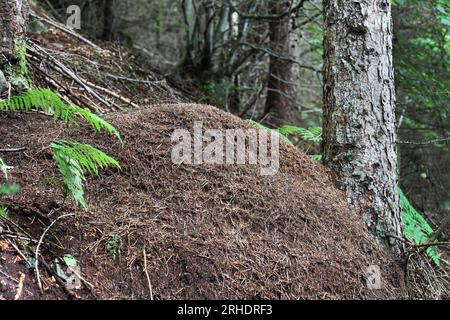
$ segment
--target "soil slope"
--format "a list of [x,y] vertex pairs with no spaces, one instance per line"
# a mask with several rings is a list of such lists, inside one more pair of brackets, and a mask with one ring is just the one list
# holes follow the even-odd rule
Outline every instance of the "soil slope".
[[[93,132],[87,125],[69,126],[53,122],[51,118],[35,113],[0,113],[0,130],[1,144],[10,147],[22,146],[28,148],[24,152],[1,154],[4,161],[15,168],[11,171],[11,181],[22,185],[21,193],[6,200],[11,212],[10,218],[27,228],[37,239],[49,223],[45,217],[53,219],[59,215],[74,212],[76,216],[55,224],[48,236],[49,246],[41,251],[53,262],[54,255],[71,254],[80,262],[83,277],[95,287],[90,290],[82,289],[76,293],[83,298],[133,298],[146,299],[150,297],[149,282],[144,271],[144,250],[146,254],[147,269],[155,299],[250,299],[320,299],[370,299],[403,298],[403,275],[390,255],[380,249],[356,214],[349,209],[342,192],[334,187],[328,170],[291,146],[281,142],[280,172],[273,176],[260,176],[259,167],[250,165],[174,165],[171,160],[171,133],[179,128],[192,130],[194,121],[202,121],[205,128],[241,128],[250,126],[237,118],[210,106],[186,104],[148,106],[144,109],[109,114],[104,117],[118,128],[125,140],[123,146],[106,134]],[[92,209],[88,214],[64,198],[60,186],[61,179],[48,146],[55,137],[88,142],[114,156],[123,166],[122,173],[111,170],[99,177],[90,177],[86,183],[86,197]],[[367,288],[365,271],[369,265],[379,265],[382,273],[382,290],[371,290]],[[115,261],[107,249],[113,236],[121,238],[120,251]]]

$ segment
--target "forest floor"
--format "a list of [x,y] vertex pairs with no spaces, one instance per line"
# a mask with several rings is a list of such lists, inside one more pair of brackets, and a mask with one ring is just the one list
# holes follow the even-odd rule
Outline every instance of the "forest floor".
[[[3,161],[12,167],[9,181],[21,185],[20,193],[3,200],[9,211],[8,217],[0,220],[3,235],[0,239],[0,299],[21,299],[152,299],[400,299],[405,297],[405,283],[403,271],[392,256],[379,247],[359,217],[349,209],[343,193],[335,188],[329,171],[292,146],[281,142],[280,170],[275,176],[261,176],[257,165],[175,165],[171,160],[171,134],[178,128],[192,130],[195,121],[202,121],[205,129],[252,128],[248,123],[208,105],[188,103],[208,101],[194,85],[167,77],[144,63],[146,58],[110,45],[100,50],[56,27],[31,37],[32,45],[28,57],[35,82],[39,87],[49,87],[82,106],[103,113],[103,117],[117,128],[123,137],[123,145],[102,133],[96,133],[87,125],[68,125],[56,122],[46,115],[30,112],[0,113],[0,132],[3,146],[24,148],[19,151],[2,154]],[[123,171],[110,170],[99,177],[90,177],[86,183],[86,198],[91,207],[88,213],[63,196],[62,182],[48,145],[55,139],[74,139],[96,146],[119,160]],[[81,286],[71,287],[62,279],[71,273],[62,263],[64,257],[75,258],[82,279]],[[379,291],[367,287],[367,269],[375,265],[381,269],[382,287]],[[39,252],[39,278],[34,271],[36,247],[45,233]],[[63,68],[71,70],[78,76],[77,80]]]
[[[25,151],[5,154],[4,161],[15,168],[10,171],[11,181],[22,186],[19,194],[5,199],[11,221],[26,230],[26,241],[18,242],[23,260],[33,256],[35,245],[45,230],[58,215],[74,213],[52,227],[40,252],[48,265],[67,254],[76,258],[86,281],[84,289],[72,293],[82,298],[113,299],[117,298],[162,299],[264,298],[268,299],[327,298],[401,298],[404,292],[402,272],[392,258],[377,245],[358,216],[349,209],[343,194],[334,187],[327,170],[290,145],[281,143],[280,170],[275,176],[261,176],[258,165],[175,165],[171,159],[171,133],[177,128],[193,128],[194,121],[203,121],[204,128],[253,128],[236,117],[209,106],[189,104],[149,105],[139,110],[111,113],[104,117],[122,133],[124,146],[106,134],[95,133],[86,125],[67,125],[55,122],[49,116],[33,113],[1,113],[0,118],[0,135],[6,145],[27,147]],[[122,173],[111,170],[98,177],[90,177],[86,184],[86,198],[92,210],[85,212],[63,196],[60,177],[48,146],[55,137],[62,139],[76,139],[100,148],[116,158],[122,165]],[[368,290],[365,270],[372,265],[380,266],[383,279],[383,289]],[[52,274],[46,274],[43,269],[41,278],[51,293],[58,286]],[[7,245],[5,249],[10,255],[18,250]],[[144,251],[149,278],[144,270]],[[44,294],[33,298],[53,298]],[[28,272],[26,277],[34,279],[33,273]],[[31,293],[37,290],[26,287]]]

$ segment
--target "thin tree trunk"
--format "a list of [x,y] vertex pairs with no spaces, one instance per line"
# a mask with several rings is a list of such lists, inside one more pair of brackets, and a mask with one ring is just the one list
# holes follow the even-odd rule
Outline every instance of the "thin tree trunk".
[[193,67],[194,61],[193,63],[195,44],[195,30],[197,22],[196,14],[193,0],[183,0],[182,5],[184,20],[187,29],[186,36],[186,48],[185,57],[183,63],[183,68],[189,69]]
[[114,32],[114,0],[104,0],[103,5],[103,14],[102,39],[109,41],[114,40],[115,35]]
[[370,229],[382,243],[397,253],[401,251],[403,245],[388,235],[402,237],[397,184],[397,173],[394,72],[392,58],[392,39],[391,4],[389,0],[362,0],[358,1],[324,0],[325,17],[324,64],[324,162],[336,172],[343,188],[346,192],[350,203],[360,214]]
[[[294,97],[292,83],[292,63],[277,57],[276,55],[281,56],[291,56],[292,53],[290,40],[291,26],[290,16],[288,15],[280,20],[275,20],[271,21],[269,26],[270,38],[270,47],[274,54],[270,56],[269,77],[267,87],[267,95],[265,109],[265,113],[266,117],[265,122],[273,126],[277,126],[288,123],[296,123],[298,112],[293,101]],[[269,11],[271,15],[279,15],[286,10],[286,2],[275,0],[269,0]]]
[[26,42],[25,41],[27,17],[27,4],[26,0],[0,0],[0,31],[1,35],[0,42],[0,91],[3,91],[11,85],[20,90],[30,85],[27,77],[26,67],[24,67]]
[[214,7],[212,2],[208,1],[203,3],[203,8],[205,11],[203,18],[205,19],[204,23],[205,27],[204,33],[203,50],[202,59],[199,65],[200,71],[202,73],[209,72],[214,69],[213,62],[213,49],[215,44],[214,41],[214,24],[213,19],[215,15]]

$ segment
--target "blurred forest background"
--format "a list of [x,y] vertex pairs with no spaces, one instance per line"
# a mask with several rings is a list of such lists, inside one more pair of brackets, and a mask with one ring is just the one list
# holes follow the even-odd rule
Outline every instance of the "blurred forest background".
[[[81,9],[81,32],[99,40],[110,41],[134,50],[145,57],[149,64],[167,75],[198,87],[204,95],[203,101],[212,104],[246,119],[252,119],[274,128],[289,124],[307,128],[320,127],[322,119],[322,67],[323,59],[322,0],[282,1],[270,0],[41,0],[37,1],[62,22],[67,21],[67,6],[78,5]],[[416,209],[425,215],[433,228],[437,227],[442,218],[448,215],[450,208],[450,105],[449,101],[450,5],[446,0],[419,1],[397,0],[393,2],[394,30],[394,61],[396,72],[398,143],[401,187]],[[312,154],[320,153],[320,146],[298,141],[299,147]]]

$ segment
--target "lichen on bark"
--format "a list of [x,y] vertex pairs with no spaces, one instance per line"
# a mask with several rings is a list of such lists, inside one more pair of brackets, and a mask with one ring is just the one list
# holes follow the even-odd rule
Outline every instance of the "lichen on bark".
[[26,60],[26,41],[22,39],[16,39],[14,42],[13,53],[13,57],[14,63],[8,64],[7,69],[7,73],[9,76],[9,81],[14,88],[19,91],[30,88],[31,86],[31,79],[29,71]]
[[4,91],[6,87],[12,86],[14,90],[19,91],[30,87],[31,83],[30,76],[27,66],[26,59],[26,27],[28,12],[27,1],[23,0],[0,0],[0,70],[3,75],[5,80],[0,86]]

